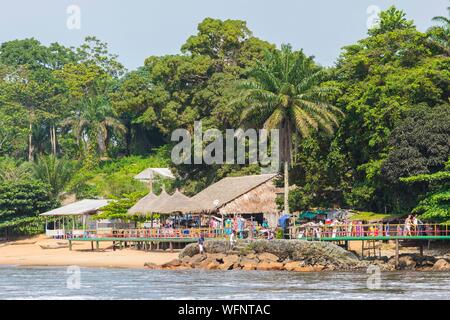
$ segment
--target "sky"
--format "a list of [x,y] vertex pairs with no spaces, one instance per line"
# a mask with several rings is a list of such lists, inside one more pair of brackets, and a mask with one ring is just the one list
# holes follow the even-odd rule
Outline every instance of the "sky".
[[275,44],[289,43],[296,49],[303,49],[309,55],[314,55],[319,63],[326,66],[333,65],[343,46],[353,43],[366,36],[368,27],[375,17],[377,10],[384,10],[393,4],[407,13],[407,17],[414,20],[418,29],[424,31],[432,25],[431,18],[438,15],[447,15],[446,7],[450,5],[450,0],[401,0],[395,1],[377,0],[207,0],[15,0],[0,4],[0,43],[11,40],[33,37],[47,45],[53,42],[58,42],[67,46],[79,46],[86,36],[93,35],[108,43],[111,53],[119,54],[119,59],[130,71],[142,65],[146,57],[154,55],[177,54],[187,38],[196,33],[197,24],[207,17],[226,19],[239,19],[247,21],[247,25],[254,35]]

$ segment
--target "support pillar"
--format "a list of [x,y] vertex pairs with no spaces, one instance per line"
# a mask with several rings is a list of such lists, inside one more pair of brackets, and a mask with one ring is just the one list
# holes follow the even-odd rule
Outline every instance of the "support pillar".
[[396,241],[395,258],[395,265],[397,269],[399,265],[399,241],[398,239],[394,240]]

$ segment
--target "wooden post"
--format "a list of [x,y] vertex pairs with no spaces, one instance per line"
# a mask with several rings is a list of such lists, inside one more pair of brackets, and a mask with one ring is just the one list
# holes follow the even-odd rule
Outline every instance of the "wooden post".
[[113,251],[117,250],[116,249],[116,243],[117,242],[113,241]]
[[362,240],[361,247],[361,257],[364,258],[364,240]]
[[96,241],[96,250],[99,250],[99,241]]
[[173,243],[171,242],[169,242],[169,246],[170,252],[173,252]]
[[91,243],[91,250],[94,251],[94,245],[92,240]]
[[397,269],[399,265],[399,241],[400,240],[396,239],[396,243],[395,256],[395,265]]
[[69,250],[72,251],[72,242],[73,241],[69,240]]
[[419,249],[420,251],[420,256],[423,257],[423,246],[422,242]]

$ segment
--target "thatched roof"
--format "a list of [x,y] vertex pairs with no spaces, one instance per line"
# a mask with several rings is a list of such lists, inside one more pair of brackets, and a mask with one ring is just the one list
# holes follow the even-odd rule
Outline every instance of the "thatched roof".
[[86,199],[85,199],[84,200],[78,201],[61,207],[44,213],[40,214],[40,216],[72,216],[92,214],[97,213],[97,211],[108,204],[111,200]]
[[208,187],[193,197],[191,199],[200,204],[202,211],[213,211],[221,207],[261,185],[277,176],[277,174],[263,174],[261,175],[255,175],[236,177],[227,177],[219,181]]
[[172,196],[171,196],[162,201],[160,201],[156,207],[157,212],[167,214],[178,212],[185,213],[194,213],[198,211],[199,204],[190,198],[186,196],[177,190]]
[[159,212],[155,209],[159,206],[160,203],[165,201],[168,198],[170,198],[170,195],[164,190],[163,189],[159,196],[153,195],[155,194],[150,193],[146,196],[138,201],[133,207],[128,210],[128,214],[131,215],[147,215],[152,213],[156,213]]
[[152,192],[151,192],[137,202],[134,206],[129,209],[127,213],[130,215],[136,215],[141,214],[145,215],[150,214],[154,211],[151,210],[154,205],[155,205],[156,201],[159,198]]

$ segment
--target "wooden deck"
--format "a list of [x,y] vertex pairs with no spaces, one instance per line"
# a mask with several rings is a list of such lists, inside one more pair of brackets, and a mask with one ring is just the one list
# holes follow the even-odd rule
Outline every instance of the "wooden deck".
[[[173,250],[173,244],[183,244],[196,243],[198,240],[198,238],[192,237],[151,237],[147,238],[143,237],[101,237],[97,238],[90,237],[86,238],[71,238],[67,239],[69,243],[69,250],[72,250],[73,244],[75,242],[91,242],[91,249],[94,250],[94,243],[97,250],[99,249],[101,242],[113,242],[113,251],[117,247],[121,249],[125,247],[129,244],[132,244],[137,247],[142,248],[145,250],[152,250],[153,248],[160,249],[160,246],[164,244],[168,244],[170,250]],[[213,238],[205,238],[205,240],[219,239],[215,237]]]

